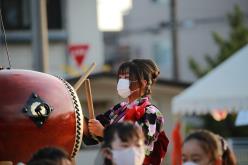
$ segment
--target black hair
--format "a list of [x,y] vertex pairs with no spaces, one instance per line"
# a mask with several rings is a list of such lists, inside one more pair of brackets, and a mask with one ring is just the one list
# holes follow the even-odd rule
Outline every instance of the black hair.
[[105,147],[113,148],[111,146],[112,143],[115,139],[115,135],[117,135],[120,139],[123,142],[127,142],[135,140],[143,139],[144,141],[144,135],[141,128],[137,126],[130,122],[120,122],[122,123],[118,123],[107,126],[104,130],[103,145],[102,144],[103,149]]
[[151,94],[151,86],[156,82],[157,78],[160,73],[160,71],[158,67],[155,63],[155,62],[150,59],[133,59],[132,61],[128,61],[121,64],[118,70],[118,74],[117,72],[118,78],[120,74],[129,73],[129,78],[132,82],[132,80],[137,80],[139,84],[140,87],[142,83],[141,82],[142,80],[146,80],[147,82],[147,84],[145,88],[145,92],[144,95],[148,95]]
[[27,165],[60,165],[55,161],[54,161],[46,159],[41,159],[43,160],[39,160],[28,162]]
[[33,154],[31,158],[28,162],[27,165],[31,164],[33,162],[41,160],[49,160],[57,162],[61,162],[62,159],[66,159],[70,160],[69,154],[64,150],[60,148],[54,147],[46,147],[39,149],[37,152]]

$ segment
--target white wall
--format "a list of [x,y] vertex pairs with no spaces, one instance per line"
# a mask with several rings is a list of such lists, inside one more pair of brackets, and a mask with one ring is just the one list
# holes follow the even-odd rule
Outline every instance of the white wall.
[[124,25],[125,30],[131,30],[140,29],[148,27],[153,27],[157,25],[162,21],[168,20],[169,18],[169,8],[167,4],[168,3],[155,3],[151,0],[133,0],[133,7],[128,14],[124,18]]
[[225,17],[227,12],[229,12],[233,10],[233,6],[236,4],[238,4],[241,8],[243,11],[247,12],[248,4],[247,0],[217,0],[219,1],[213,0],[207,0],[209,1],[201,0],[184,0],[182,1],[177,1],[178,3],[177,2],[178,19],[181,20],[192,18],[212,18],[221,16]]
[[96,62],[97,66],[96,70],[101,68],[104,62],[103,48],[103,44],[102,33],[98,30],[97,25],[97,17],[96,4],[96,0],[69,0],[71,1],[66,1],[67,3],[66,9],[67,11],[67,22],[68,40],[68,44],[89,44],[90,46],[89,51],[86,57],[85,61],[85,65],[89,66],[92,62]]
[[[13,70],[14,69],[25,69],[32,70],[33,68],[32,64],[33,60],[33,58],[32,53],[33,55],[31,44],[8,44],[9,53],[11,60]],[[65,44],[63,43],[51,43],[49,46],[49,71],[47,71],[51,74],[60,76],[64,76],[64,70],[62,69],[62,65],[66,63],[65,51]],[[4,66],[5,68],[8,67],[8,63],[7,58],[5,51],[1,50],[0,59],[0,65]]]
[[[32,69],[32,52],[30,44],[21,44],[23,45],[17,44],[8,44],[8,48],[11,61],[12,65],[12,68],[19,69]],[[0,61],[0,65],[1,65],[6,68],[7,66],[8,68],[8,63],[7,56],[5,50],[5,48],[1,46]]]

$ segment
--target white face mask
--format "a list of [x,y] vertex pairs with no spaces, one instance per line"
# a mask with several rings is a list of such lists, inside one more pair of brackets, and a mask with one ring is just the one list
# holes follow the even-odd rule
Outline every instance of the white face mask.
[[114,149],[112,150],[113,158],[113,162],[117,165],[142,165],[145,157],[144,148],[142,147],[128,147],[128,148],[116,150]]
[[199,165],[193,162],[189,161],[190,162],[184,162],[183,165]]
[[128,79],[119,79],[117,86],[117,90],[119,95],[123,98],[128,98],[126,97],[130,96],[131,92],[129,87],[130,83]]

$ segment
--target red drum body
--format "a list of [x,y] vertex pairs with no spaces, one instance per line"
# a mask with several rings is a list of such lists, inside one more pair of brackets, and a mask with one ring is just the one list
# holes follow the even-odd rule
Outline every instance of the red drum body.
[[83,131],[83,115],[79,100],[75,91],[65,80],[47,74],[34,71],[24,70],[17,70],[13,69],[9,70],[0,70],[0,161],[11,161],[15,164],[18,162],[27,162],[37,150],[46,146],[55,146],[65,149],[73,158],[80,148]]

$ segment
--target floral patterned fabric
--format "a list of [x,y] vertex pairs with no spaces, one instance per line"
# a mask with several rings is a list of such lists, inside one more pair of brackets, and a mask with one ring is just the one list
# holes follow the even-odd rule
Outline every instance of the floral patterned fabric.
[[132,121],[136,124],[140,125],[142,128],[146,138],[145,142],[146,148],[145,152],[146,156],[144,163],[145,164],[159,165],[167,150],[167,147],[169,142],[163,130],[164,119],[162,114],[155,106],[150,103],[150,97],[143,97],[136,100],[129,104],[125,102],[121,102],[113,107],[105,113],[96,117],[101,122],[103,126],[123,121]]

